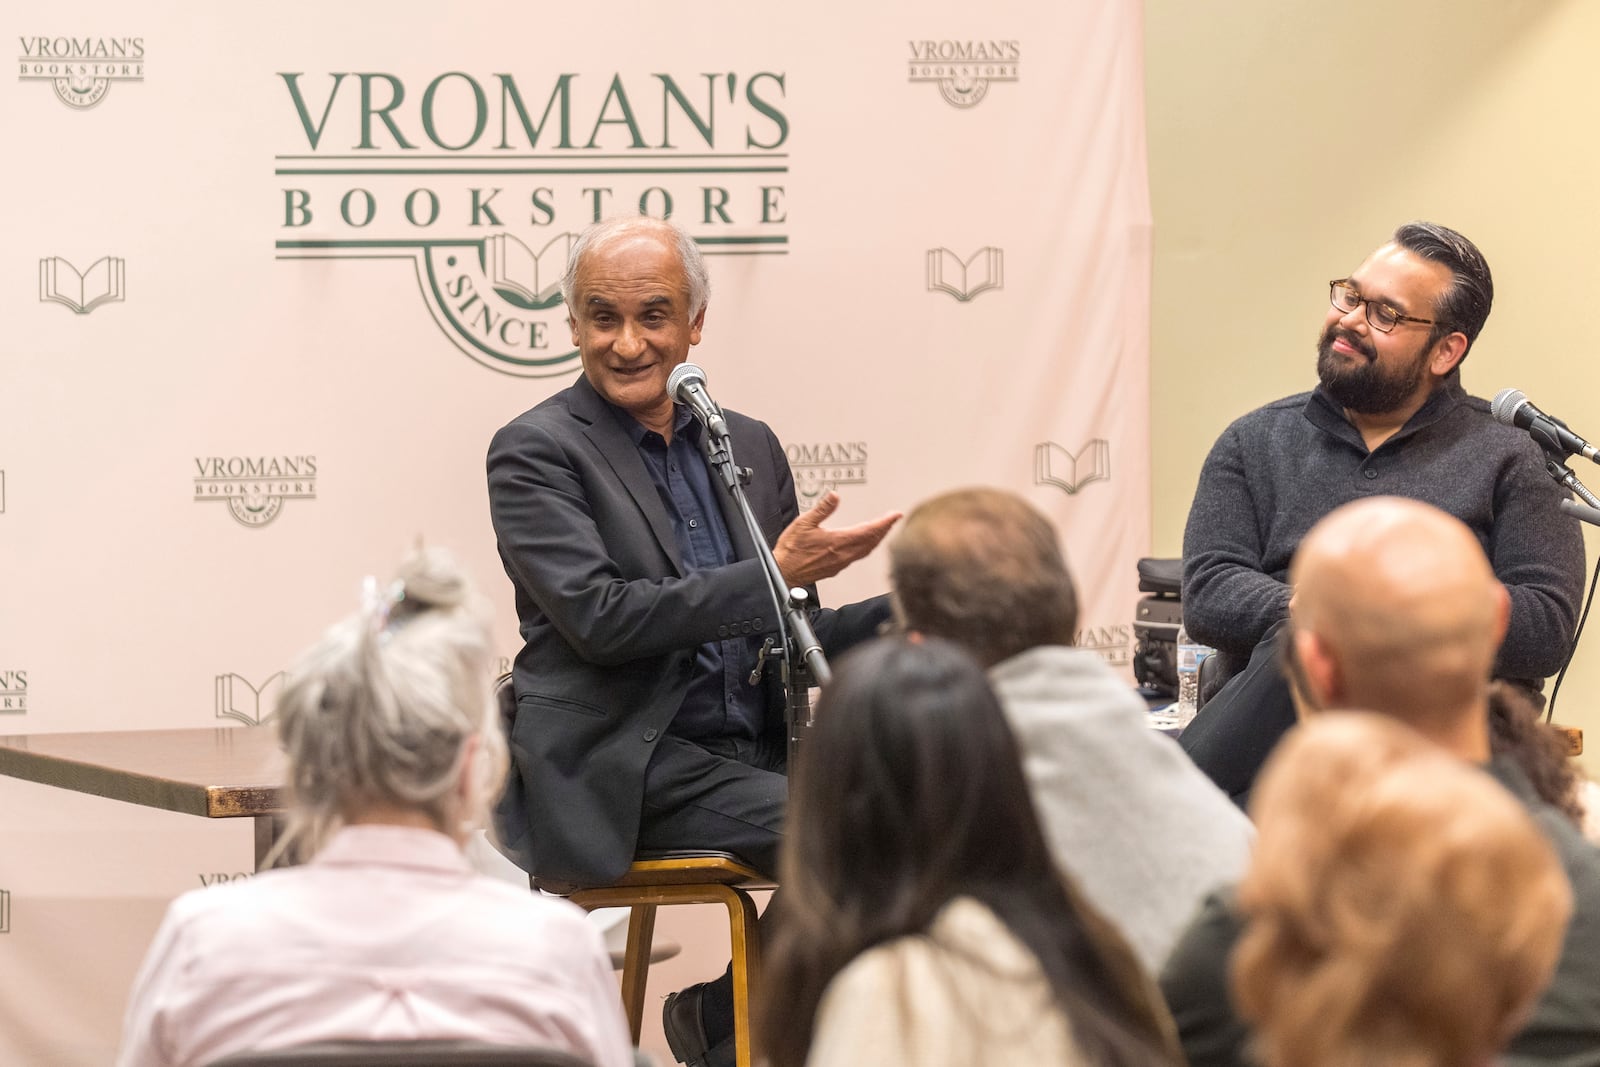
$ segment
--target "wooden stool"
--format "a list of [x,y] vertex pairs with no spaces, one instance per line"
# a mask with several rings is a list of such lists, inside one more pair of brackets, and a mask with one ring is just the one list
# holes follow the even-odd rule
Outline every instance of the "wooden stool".
[[721,903],[729,912],[735,1027],[736,1064],[740,1067],[753,1067],[750,1009],[750,997],[760,969],[760,944],[755,907],[749,892],[776,889],[774,884],[726,852],[673,852],[640,855],[620,880],[605,887],[577,888],[532,878],[533,888],[563,896],[588,911],[609,907],[630,907],[629,927],[621,979],[621,996],[635,1046],[640,1040],[645,995],[657,906]]

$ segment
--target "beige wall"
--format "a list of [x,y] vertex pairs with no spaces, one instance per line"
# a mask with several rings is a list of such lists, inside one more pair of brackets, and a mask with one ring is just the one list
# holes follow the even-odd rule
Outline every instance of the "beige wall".
[[[1153,547],[1158,554],[1179,555],[1186,512],[1204,454],[1227,423],[1255,405],[1314,385],[1313,341],[1323,319],[1325,280],[1347,273],[1401,221],[1423,216],[1460,229],[1480,245],[1495,272],[1497,296],[1492,316],[1462,371],[1468,391],[1486,397],[1513,385],[1590,437],[1600,435],[1600,321],[1589,293],[1600,278],[1600,212],[1592,204],[1600,179],[1600,89],[1592,47],[1600,38],[1600,3],[1492,0],[1362,1],[1338,5],[1272,0],[1150,0],[1146,3],[1148,132],[1155,242],[1152,345]],[[1600,775],[1600,626],[1574,658],[1556,718],[1587,730],[1589,772]],[[1589,466],[1578,475],[1600,490],[1600,472]],[[1591,563],[1600,542],[1589,537]]]

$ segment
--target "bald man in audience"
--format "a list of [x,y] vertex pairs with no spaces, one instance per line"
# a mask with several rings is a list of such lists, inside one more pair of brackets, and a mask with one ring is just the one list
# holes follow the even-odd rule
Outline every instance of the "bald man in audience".
[[[1506,1066],[1600,1067],[1600,855],[1567,818],[1540,799],[1512,760],[1491,755],[1488,709],[1491,671],[1510,616],[1510,599],[1472,532],[1458,520],[1428,505],[1406,499],[1378,497],[1342,506],[1312,528],[1297,553],[1291,571],[1289,672],[1300,717],[1336,708],[1364,709],[1393,716],[1462,760],[1481,766],[1525,806],[1557,851],[1572,888],[1575,905],[1556,975],[1502,1059]],[[1251,1064],[1248,1032],[1229,1000],[1227,974],[1240,926],[1230,890],[1212,896],[1176,946],[1160,979],[1192,1067]]]
[[1255,834],[1247,818],[1170,740],[1149,729],[1144,701],[1096,653],[1071,647],[1077,627],[1077,599],[1053,525],[1019,496],[989,488],[949,492],[916,508],[891,546],[891,591],[897,616],[904,628],[957,642],[985,667],[1021,749],[1030,790],[1057,863],[1073,875],[1091,902],[1120,929],[1148,969],[1155,972],[1207,892],[1244,876]]

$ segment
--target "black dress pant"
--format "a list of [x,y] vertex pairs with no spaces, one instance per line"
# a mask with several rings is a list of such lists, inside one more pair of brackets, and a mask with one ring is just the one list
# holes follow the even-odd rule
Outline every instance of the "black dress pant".
[[[692,741],[669,734],[660,741],[646,770],[644,803],[637,848],[641,851],[679,849],[727,851],[775,882],[788,791],[786,742],[781,735],[753,741],[729,738]],[[712,1046],[732,1034],[734,1025],[731,963],[722,976],[707,984],[701,996],[702,1024]],[[777,903],[776,893],[761,919],[764,928]]]
[[1197,765],[1241,807],[1245,807],[1259,770],[1279,740],[1295,724],[1296,718],[1289,684],[1280,667],[1280,645],[1289,638],[1286,619],[1270,629],[1253,651],[1246,667],[1210,698],[1179,738],[1179,744]]
[[643,808],[637,848],[642,851],[680,849],[728,851],[766,877],[776,880],[778,855],[787,800],[786,747],[782,737],[766,737],[754,741],[732,738],[691,741],[669,733],[660,741],[646,770]]

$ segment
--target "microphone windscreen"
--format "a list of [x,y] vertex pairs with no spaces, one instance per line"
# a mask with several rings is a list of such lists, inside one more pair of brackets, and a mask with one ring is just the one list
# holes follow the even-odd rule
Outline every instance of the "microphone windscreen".
[[683,398],[680,393],[686,386],[692,383],[697,383],[703,386],[706,384],[706,377],[702,369],[696,364],[689,362],[684,362],[670,372],[667,382],[667,393],[675,400],[682,402]]
[[1497,393],[1491,403],[1491,415],[1497,421],[1506,425],[1515,425],[1514,419],[1517,409],[1527,402],[1527,397],[1520,389],[1506,388]]

